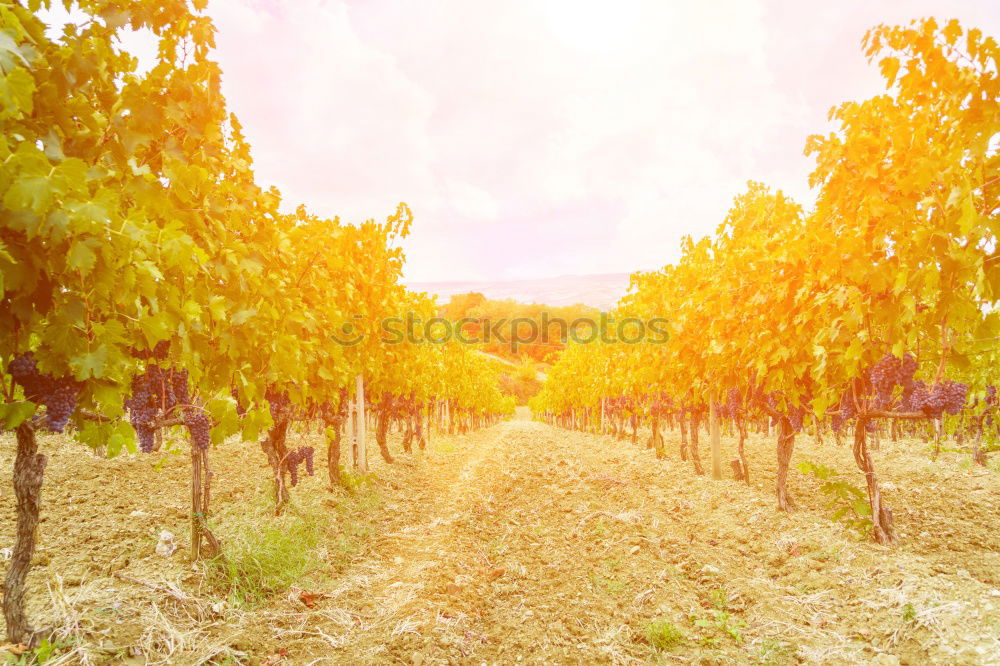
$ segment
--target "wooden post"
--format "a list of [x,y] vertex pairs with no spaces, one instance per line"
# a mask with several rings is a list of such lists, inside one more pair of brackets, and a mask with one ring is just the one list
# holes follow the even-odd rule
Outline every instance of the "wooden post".
[[363,377],[360,373],[356,379],[357,428],[356,445],[356,465],[362,474],[366,474],[368,469],[367,460],[366,433],[365,403],[364,382]]
[[349,441],[349,446],[352,464],[357,469],[359,465],[358,450],[358,433],[359,435],[357,402],[356,398],[352,398],[348,408],[348,419]]
[[426,443],[429,448],[431,444],[431,430],[433,418],[432,419],[433,409],[429,403],[420,409],[420,417],[422,420],[426,420]]
[[712,476],[714,480],[722,480],[721,445],[719,417],[715,401],[711,399],[710,404],[710,439],[712,470]]
[[192,440],[190,443],[192,463],[192,480],[191,489],[192,493],[191,524],[191,554],[192,560],[197,561],[201,556],[201,523],[198,515],[202,509],[202,492],[201,461],[197,446]]

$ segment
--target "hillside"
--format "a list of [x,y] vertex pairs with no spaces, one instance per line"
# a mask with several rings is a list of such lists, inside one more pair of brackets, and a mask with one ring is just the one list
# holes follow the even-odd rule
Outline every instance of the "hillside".
[[411,290],[436,294],[441,302],[447,301],[452,295],[473,292],[479,292],[491,299],[511,299],[526,303],[543,303],[553,306],[563,306],[581,303],[600,309],[609,309],[628,289],[629,273],[611,273],[609,274],[572,275],[526,280],[498,281],[469,281],[413,282],[406,284]]

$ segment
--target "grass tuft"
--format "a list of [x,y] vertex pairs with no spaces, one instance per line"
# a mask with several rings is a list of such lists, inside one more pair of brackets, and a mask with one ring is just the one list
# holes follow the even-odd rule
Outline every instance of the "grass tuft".
[[668,621],[663,619],[653,621],[647,626],[646,633],[647,642],[656,650],[666,650],[680,643],[684,640],[684,635],[678,628]]
[[213,571],[219,582],[228,590],[229,604],[236,606],[254,606],[285,590],[323,563],[317,549],[323,538],[321,522],[317,517],[290,514],[281,518],[243,524],[227,545],[224,559],[220,558],[213,563]]

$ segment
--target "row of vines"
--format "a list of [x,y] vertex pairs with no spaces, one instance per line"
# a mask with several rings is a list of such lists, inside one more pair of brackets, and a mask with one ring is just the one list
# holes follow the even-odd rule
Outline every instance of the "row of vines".
[[[384,344],[380,322],[412,311],[427,320],[435,315],[435,302],[399,284],[404,257],[397,242],[409,232],[412,216],[404,203],[385,221],[353,225],[316,217],[300,206],[293,214],[282,212],[280,193],[256,183],[249,149],[236,116],[229,114],[220,89],[221,70],[211,58],[214,30],[202,0],[79,1],[66,4],[74,20],[63,27],[45,25],[49,1],[0,2],[0,425],[16,434],[14,485],[17,501],[17,539],[5,581],[3,605],[8,641],[28,644],[36,637],[24,612],[25,582],[34,551],[46,462],[36,434],[45,431],[66,432],[52,443],[80,442],[106,454],[156,450],[166,429],[177,428],[191,440],[193,557],[225,557],[210,529],[211,451],[232,437],[259,441],[271,464],[279,512],[302,464],[312,473],[313,450],[286,447],[285,436],[294,423],[309,422],[324,428],[331,485],[340,481],[340,440],[352,417],[362,433],[367,409],[382,456],[392,461],[384,436],[391,421],[405,424],[405,447],[423,444],[431,417],[455,430],[487,425],[514,409],[497,389],[496,372],[486,360],[457,345]],[[158,43],[157,61],[144,73],[122,43],[136,30]]]
[[[997,363],[1000,346],[1000,247],[1000,49],[994,39],[952,21],[942,25],[929,18],[903,27],[876,26],[864,38],[865,55],[880,66],[887,92],[866,101],[845,103],[831,110],[832,132],[807,139],[806,153],[816,158],[809,184],[818,191],[815,206],[808,211],[781,192],[755,182],[738,196],[713,237],[683,240],[680,260],[658,271],[636,274],[614,313],[620,319],[669,318],[667,343],[572,345],[549,372],[549,381],[531,405],[539,417],[562,426],[634,434],[640,426],[650,429],[649,445],[665,456],[661,428],[669,423],[680,427],[680,458],[691,460],[696,474],[704,473],[698,440],[699,428],[709,420],[714,441],[721,423],[738,436],[738,458],[731,462],[735,477],[750,481],[744,449],[749,430],[775,433],[778,464],[776,491],[779,510],[794,507],[785,483],[796,436],[805,429],[829,429],[850,438],[865,488],[873,538],[884,545],[895,541],[891,510],[883,500],[870,448],[873,435],[925,434],[939,443],[948,432],[968,442],[976,463],[986,464],[984,437],[995,442]],[[716,445],[712,472],[719,478],[721,466]]]

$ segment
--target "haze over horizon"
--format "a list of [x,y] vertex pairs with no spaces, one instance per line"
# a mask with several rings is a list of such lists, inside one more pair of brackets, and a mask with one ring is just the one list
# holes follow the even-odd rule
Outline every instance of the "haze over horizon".
[[449,0],[429,4],[381,0],[356,3],[333,0],[211,0],[225,95],[246,129],[260,182],[280,187],[289,210],[301,202],[320,215],[354,221],[385,218],[402,199],[414,210],[415,224],[405,244],[408,281],[535,279],[567,274],[605,274],[655,268],[678,258],[680,237],[710,234],[723,219],[733,197],[752,179],[786,191],[807,207],[813,198],[806,184],[813,160],[802,153],[807,135],[827,132],[827,112],[834,104],[867,98],[883,91],[877,65],[866,62],[859,43],[866,30],[878,23],[904,23],[919,16],[955,17],[990,34],[1000,33],[1000,3],[978,0],[955,1],[944,15],[933,1],[817,3],[770,0],[703,5],[620,0],[510,2],[492,6]]
[[583,274],[569,274],[533,279],[493,280],[405,281],[408,287],[414,290],[436,294],[440,303],[447,303],[453,295],[475,292],[482,293],[491,300],[511,299],[523,303],[533,303],[553,307],[583,304],[600,309],[610,309],[628,290],[631,273]]

